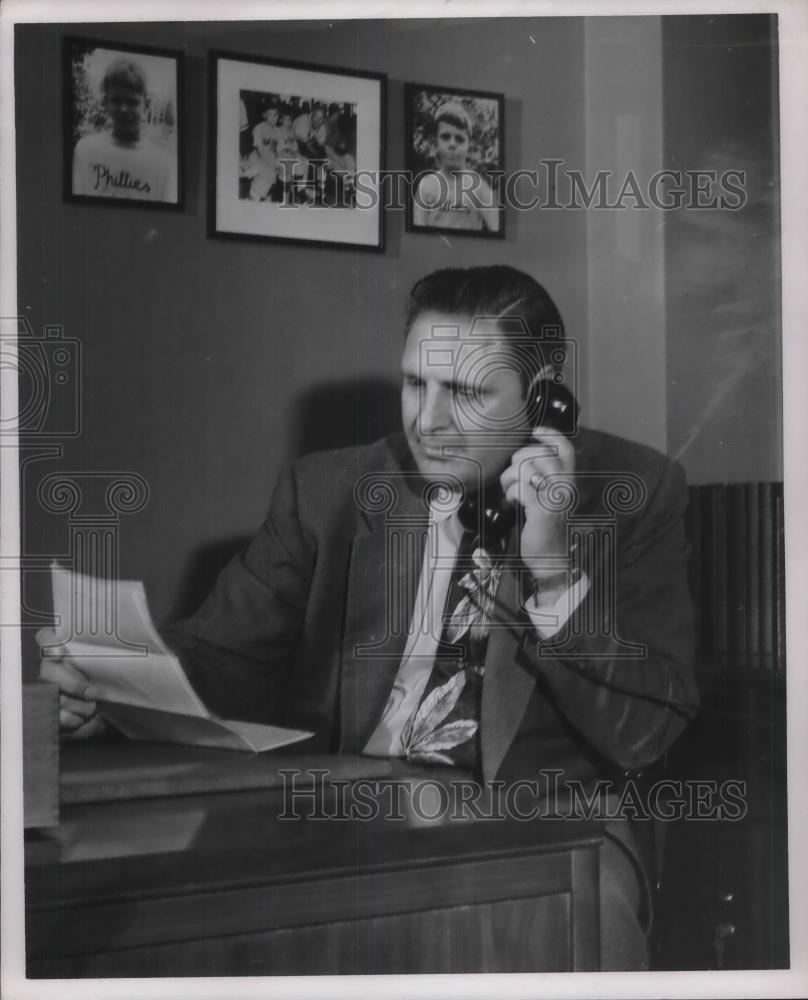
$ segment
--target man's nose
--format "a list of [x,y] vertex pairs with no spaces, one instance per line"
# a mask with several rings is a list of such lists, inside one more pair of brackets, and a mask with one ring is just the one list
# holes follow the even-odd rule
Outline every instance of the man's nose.
[[440,385],[428,384],[423,392],[420,416],[421,432],[427,434],[451,428],[453,420],[452,397],[448,389]]

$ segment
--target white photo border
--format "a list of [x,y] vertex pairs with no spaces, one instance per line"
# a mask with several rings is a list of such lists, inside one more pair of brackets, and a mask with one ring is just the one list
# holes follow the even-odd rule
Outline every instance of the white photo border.
[[[245,56],[215,50],[209,54],[210,101],[209,162],[209,235],[262,239],[376,251],[384,251],[384,222],[382,183],[384,165],[386,76],[317,65]],[[363,196],[355,208],[323,209],[249,201],[238,198],[238,161],[233,152],[238,149],[239,96],[242,89],[272,93],[327,94],[337,103],[351,103],[357,107],[357,171],[363,179]]]

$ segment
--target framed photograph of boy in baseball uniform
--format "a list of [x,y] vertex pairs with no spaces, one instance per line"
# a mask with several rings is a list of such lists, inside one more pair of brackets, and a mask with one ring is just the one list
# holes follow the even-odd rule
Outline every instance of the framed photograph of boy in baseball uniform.
[[405,88],[409,191],[407,214],[407,231],[437,232],[503,238],[505,230],[505,214],[500,191],[500,180],[504,172],[504,95],[409,83]]
[[64,193],[68,200],[182,209],[182,76],[183,52],[139,47],[68,36],[64,43]]

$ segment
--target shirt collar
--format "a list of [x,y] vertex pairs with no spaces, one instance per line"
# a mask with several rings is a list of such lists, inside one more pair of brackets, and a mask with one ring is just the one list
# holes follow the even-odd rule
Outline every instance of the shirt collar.
[[434,495],[429,504],[430,512],[430,523],[439,526],[439,528],[455,545],[459,545],[463,530],[456,512],[461,504],[462,497],[459,493],[447,491],[444,495],[439,492]]

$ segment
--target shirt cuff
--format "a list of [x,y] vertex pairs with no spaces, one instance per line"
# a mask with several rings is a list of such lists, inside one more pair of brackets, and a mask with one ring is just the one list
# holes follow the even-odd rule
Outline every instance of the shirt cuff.
[[552,606],[539,610],[535,594],[526,602],[525,608],[538,635],[543,639],[549,639],[558,633],[584,599],[589,589],[589,579],[584,572],[573,585],[563,592]]

